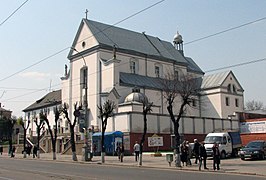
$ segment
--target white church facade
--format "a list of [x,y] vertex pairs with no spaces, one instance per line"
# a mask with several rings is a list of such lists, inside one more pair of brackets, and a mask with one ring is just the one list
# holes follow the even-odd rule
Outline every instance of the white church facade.
[[[69,65],[65,69],[65,75],[61,79],[61,103],[67,103],[69,106],[69,115],[73,115],[73,108],[74,103],[87,103],[87,118],[85,121],[88,127],[95,127],[93,129],[101,131],[101,123],[97,106],[103,105],[107,99],[114,101],[116,105],[113,117],[109,119],[106,132],[118,131],[122,131],[124,135],[124,141],[125,149],[132,152],[132,148],[136,140],[140,140],[143,130],[143,124],[142,105],[138,99],[144,96],[153,104],[152,111],[148,116],[148,121],[147,138],[155,134],[163,138],[163,146],[159,149],[169,150],[171,147],[171,136],[173,133],[173,126],[168,114],[166,100],[163,95],[163,92],[158,83],[158,79],[163,78],[169,72],[181,76],[192,76],[201,80],[201,91],[197,103],[193,103],[192,107],[188,107],[180,122],[180,132],[184,138],[191,141],[194,138],[202,139],[209,132],[225,129],[239,129],[239,121],[237,115],[238,112],[243,112],[244,106],[243,94],[244,90],[234,75],[232,71],[223,72],[206,76],[199,66],[194,62],[192,58],[186,57],[183,51],[183,45],[182,36],[177,33],[174,38],[174,44],[149,35],[132,31],[86,19],[83,19],[81,22],[73,42],[72,47],[68,55]],[[147,141],[144,145],[144,151],[153,151],[154,149],[148,146]],[[78,136],[81,135],[77,124],[76,132]],[[62,125],[67,126],[66,120],[62,119]],[[178,98],[175,103],[178,107],[180,103]],[[140,92],[131,92],[137,88]],[[30,114],[34,112],[26,112]]]
[[[238,112],[243,112],[243,89],[231,71],[205,76],[203,72],[191,58],[184,56],[182,36],[178,34],[174,37],[174,44],[143,33],[139,33],[97,22],[86,19],[82,20],[68,56],[70,61],[69,70],[64,78],[62,78],[62,101],[72,105],[76,102],[83,102],[87,93],[88,113],[88,126],[92,125],[100,130],[100,121],[97,106],[102,104],[108,99],[114,101],[117,106],[113,118],[109,119],[107,130],[108,132],[115,131],[122,131],[124,135],[125,148],[131,149],[135,140],[139,140],[143,131],[142,105],[135,100],[125,102],[126,97],[131,95],[133,87],[138,87],[141,93],[147,97],[149,101],[153,103],[152,113],[148,115],[148,137],[154,134],[164,137],[166,150],[170,145],[170,136],[173,132],[173,128],[166,107],[166,101],[163,96],[163,93],[158,84],[158,78],[164,78],[166,73],[171,72],[182,76],[192,76],[196,78],[202,78],[202,91],[199,97],[199,103],[194,104],[192,108],[188,108],[180,124],[180,132],[184,135],[186,139],[191,139],[196,136],[203,136],[207,133],[219,129],[239,129],[239,123],[237,118],[227,118]],[[69,114],[73,111],[72,107]],[[145,148],[149,149],[146,144]],[[83,86],[87,81],[87,85]],[[176,102],[178,107],[178,100]]]

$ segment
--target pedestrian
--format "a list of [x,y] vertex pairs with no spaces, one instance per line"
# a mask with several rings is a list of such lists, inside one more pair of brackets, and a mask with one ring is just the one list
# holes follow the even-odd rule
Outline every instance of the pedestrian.
[[1,156],[3,152],[3,147],[4,146],[0,145],[0,152]]
[[187,167],[187,161],[188,151],[188,147],[186,145],[186,141],[183,141],[182,145],[181,146],[181,155],[180,156],[183,167],[185,163]]
[[187,161],[187,165],[192,165],[191,160],[192,153],[192,149],[189,143],[189,141],[186,141],[186,145],[188,150]]
[[11,150],[11,158],[14,157],[15,157],[15,153],[16,147],[14,145]]
[[203,160],[203,163],[204,169],[208,170],[207,165],[206,167],[207,153],[205,148],[205,144],[204,142],[205,141],[201,142],[199,149],[199,170],[201,170],[202,162]]
[[124,146],[122,142],[120,149],[121,149],[120,156],[120,162],[123,162],[124,152]]
[[33,150],[33,158],[37,157],[37,153],[38,149],[36,145],[34,145]]
[[139,146],[138,141],[136,141],[133,148],[135,153],[135,161],[137,162],[139,158],[140,148],[140,144]]
[[199,150],[200,144],[197,139],[194,139],[194,143],[193,152],[195,156],[195,163],[196,165],[199,159]]
[[120,144],[117,144],[116,152],[118,157],[119,162],[120,161],[121,153],[121,148]]
[[212,148],[213,152],[213,170],[216,170],[217,167],[217,170],[220,170],[220,153],[218,144],[215,142]]
[[32,146],[30,145],[28,145],[26,151],[26,152],[28,155],[29,156],[30,156],[32,148]]

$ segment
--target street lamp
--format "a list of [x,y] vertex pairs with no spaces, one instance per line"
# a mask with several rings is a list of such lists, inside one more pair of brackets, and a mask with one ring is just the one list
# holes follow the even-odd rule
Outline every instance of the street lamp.
[[[87,133],[88,123],[88,107],[87,96],[88,86],[87,88],[88,82],[87,80],[88,76],[88,68],[86,64],[85,58],[81,54],[82,60],[83,58],[84,65],[82,69],[83,75],[82,73],[83,79],[83,83],[82,81],[83,87],[81,87],[85,90],[83,106],[84,112],[84,124],[83,128],[84,134],[84,142],[83,149],[82,160],[85,161],[91,161],[91,156],[89,159],[88,154],[88,137]],[[71,49],[75,51],[78,53],[80,53],[79,51],[74,48]]]

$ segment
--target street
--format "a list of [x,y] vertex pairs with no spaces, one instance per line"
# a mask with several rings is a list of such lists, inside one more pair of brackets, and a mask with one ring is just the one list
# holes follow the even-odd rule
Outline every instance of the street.
[[185,179],[210,180],[215,178],[217,180],[231,179],[238,180],[257,180],[264,179],[265,177],[242,175],[238,175],[222,173],[212,172],[187,171],[183,171],[172,169],[149,168],[141,167],[119,166],[112,165],[90,164],[86,164],[78,162],[68,162],[46,161],[39,160],[17,159],[10,158],[4,157],[6,158],[0,158],[0,179],[7,180],[13,180],[36,179],[40,180],[49,179],[89,179],[110,180],[125,179],[129,180],[133,179],[144,180],[151,179],[155,180],[174,179]]

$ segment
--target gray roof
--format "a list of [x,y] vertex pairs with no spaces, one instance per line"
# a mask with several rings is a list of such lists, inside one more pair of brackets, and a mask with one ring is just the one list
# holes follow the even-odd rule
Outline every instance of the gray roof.
[[145,88],[160,89],[162,88],[162,83],[160,82],[160,78],[156,78],[152,77],[144,76],[136,74],[126,73],[120,72],[120,81],[121,85],[128,85],[134,87],[134,86],[139,87]]
[[[163,85],[162,80],[161,78],[151,77],[144,76],[135,74],[120,72],[120,83],[121,85],[132,86],[132,87],[134,86],[144,88],[159,89],[163,89]],[[202,82],[202,78],[195,78],[193,84],[194,82],[199,89]]]
[[[173,61],[176,63],[181,64],[187,66],[191,71],[195,71],[203,74],[203,72],[195,63],[191,58],[188,59],[185,57],[169,42],[161,40],[159,38],[147,35],[143,33],[140,33],[117,27],[110,25],[105,24],[90,20],[83,19],[79,29],[79,33],[83,24],[87,25],[98,42],[102,47],[107,46],[112,48],[115,44],[118,49],[116,50],[121,52],[125,51],[128,53],[134,53],[140,55],[146,55],[149,57],[155,58],[166,61]],[[77,38],[78,34],[77,33],[73,46],[77,43]],[[70,56],[73,50],[70,50],[69,57]]]
[[55,105],[61,104],[61,90],[57,90],[57,91],[50,92],[40,99],[23,110],[25,112],[39,109]]
[[232,72],[230,71],[226,71],[224,72],[208,75],[203,77],[203,79],[201,87],[203,89],[213,88],[221,86],[225,79],[229,74],[230,73]]

